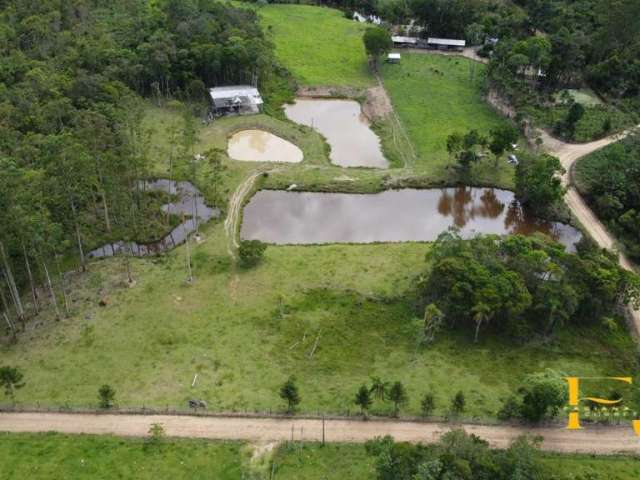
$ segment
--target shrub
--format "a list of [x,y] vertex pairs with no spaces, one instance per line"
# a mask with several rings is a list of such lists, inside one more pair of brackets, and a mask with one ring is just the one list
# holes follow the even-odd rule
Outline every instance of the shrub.
[[251,267],[256,265],[260,262],[268,245],[258,240],[244,240],[240,242],[239,251],[239,256],[241,264],[246,267]]

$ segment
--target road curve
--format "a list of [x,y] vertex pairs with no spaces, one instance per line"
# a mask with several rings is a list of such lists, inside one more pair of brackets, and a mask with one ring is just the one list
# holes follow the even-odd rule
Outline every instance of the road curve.
[[[169,437],[180,437],[268,442],[292,440],[321,441],[323,437],[322,419],[220,417],[167,415],[84,414],[62,413],[0,413],[0,432],[47,432],[52,431],[68,434],[105,434],[142,437],[147,436],[151,424],[161,424]],[[562,427],[528,428],[512,426],[488,426],[463,424],[457,426],[486,440],[495,448],[506,448],[517,436],[529,434],[543,437],[542,449],[567,453],[592,453],[597,454],[640,453],[640,438],[635,435],[631,426],[599,427],[591,426],[579,431],[568,430]],[[326,442],[360,443],[382,435],[391,435],[398,441],[430,443],[438,440],[442,435],[456,426],[451,424],[377,420],[373,421],[327,419],[325,423],[324,434]]]
[[[579,193],[572,184],[571,172],[576,161],[585,156],[610,144],[622,139],[631,133],[632,129],[596,141],[580,144],[570,144],[553,137],[545,132],[540,133],[543,141],[543,146],[547,152],[559,158],[561,163],[565,170],[562,180],[567,189],[565,200],[572,213],[598,245],[602,248],[618,252],[620,265],[627,270],[635,271],[635,267],[625,254],[617,251],[615,238],[606,228],[589,207]],[[634,335],[640,338],[640,310],[629,309],[629,317],[634,327]],[[640,128],[639,124],[636,129]]]

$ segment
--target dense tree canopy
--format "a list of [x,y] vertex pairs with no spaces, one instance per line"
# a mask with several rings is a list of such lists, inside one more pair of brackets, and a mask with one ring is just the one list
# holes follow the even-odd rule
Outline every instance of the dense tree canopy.
[[636,276],[621,269],[612,255],[586,248],[579,255],[567,254],[561,245],[536,237],[513,236],[502,238],[494,236],[480,236],[465,241],[454,232],[444,232],[435,242],[428,255],[430,266],[424,288],[424,303],[437,305],[450,325],[472,329],[477,340],[480,331],[486,328],[524,338],[533,333],[550,334],[561,325],[570,323],[579,325],[601,320],[612,312],[620,300],[632,294],[637,302],[640,291]]
[[[262,33],[255,13],[213,0],[114,0],[31,1],[7,0],[0,3],[0,230],[1,251],[0,288],[6,289],[5,303],[14,303],[19,317],[22,311],[14,291],[33,274],[42,279],[45,262],[74,248],[82,261],[87,249],[104,240],[140,237],[149,212],[159,212],[157,201],[141,187],[138,180],[149,175],[149,135],[142,127],[142,96],[204,102],[205,86],[241,82],[265,81],[274,73],[272,46]],[[190,156],[194,140],[188,120],[182,133],[176,136],[182,162]]]
[[629,254],[636,260],[640,260],[640,137],[635,135],[604,149],[596,152],[580,161],[576,169],[577,185],[598,214],[599,218],[603,219],[625,246]]

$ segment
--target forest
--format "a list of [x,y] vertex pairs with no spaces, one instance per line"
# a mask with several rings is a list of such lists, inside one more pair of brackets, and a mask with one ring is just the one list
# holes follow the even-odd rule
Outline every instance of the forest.
[[622,243],[630,257],[636,261],[640,261],[640,137],[634,135],[604,149],[593,153],[579,162],[576,168],[576,178],[577,186],[587,199],[598,215],[616,235]]
[[[19,291],[26,286],[47,279],[52,296],[51,278],[67,258],[77,257],[84,268],[86,252],[101,242],[125,239],[150,240],[172,220],[159,218],[160,197],[141,188],[140,180],[148,177],[153,160],[149,152],[150,133],[141,126],[144,99],[177,99],[197,107],[206,101],[206,87],[229,82],[265,82],[277,75],[270,42],[264,37],[255,13],[212,0],[113,1],[77,0],[67,2],[10,0],[0,2],[0,224],[1,298],[6,310],[11,302],[19,318],[24,316]],[[187,112],[183,129],[172,133],[176,143],[175,176],[183,175],[192,159],[194,116]]]

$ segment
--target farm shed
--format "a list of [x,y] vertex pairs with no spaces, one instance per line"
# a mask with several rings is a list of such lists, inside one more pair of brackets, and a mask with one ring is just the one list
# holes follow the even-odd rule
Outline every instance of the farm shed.
[[211,88],[209,92],[212,103],[212,113],[216,116],[228,114],[254,114],[260,112],[264,102],[257,88],[245,85],[239,85],[237,86],[228,86]]
[[460,51],[464,48],[466,44],[465,40],[452,39],[438,38],[433,38],[429,37],[427,41],[428,47],[441,50],[453,50]]
[[418,43],[418,38],[414,37],[400,36],[392,36],[392,40],[395,47],[416,47]]

